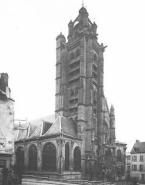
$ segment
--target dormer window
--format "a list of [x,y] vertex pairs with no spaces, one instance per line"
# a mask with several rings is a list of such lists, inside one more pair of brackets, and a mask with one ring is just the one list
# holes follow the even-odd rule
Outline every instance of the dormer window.
[[137,152],[139,152],[139,148],[134,147],[134,151]]

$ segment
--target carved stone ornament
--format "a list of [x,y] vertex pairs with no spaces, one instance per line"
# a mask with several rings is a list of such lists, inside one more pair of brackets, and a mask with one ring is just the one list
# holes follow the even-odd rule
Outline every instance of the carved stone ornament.
[[78,132],[80,133],[84,133],[85,131],[85,125],[81,123],[78,123]]
[[37,143],[38,149],[40,149],[41,151],[42,147],[42,143],[40,141]]
[[63,85],[61,85],[61,94],[64,94],[65,90]]
[[58,146],[64,146],[65,142],[65,140],[61,138],[60,138],[56,140]]
[[25,144],[23,148],[24,148],[24,151],[28,150],[27,149],[27,144]]
[[71,147],[73,147],[74,143],[74,141],[71,141]]

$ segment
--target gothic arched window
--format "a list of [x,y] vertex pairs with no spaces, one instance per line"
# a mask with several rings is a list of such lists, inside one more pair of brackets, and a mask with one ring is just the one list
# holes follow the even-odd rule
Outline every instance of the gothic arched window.
[[16,163],[18,163],[22,165],[24,165],[24,151],[22,146],[19,146],[16,151]]
[[37,170],[37,149],[35,145],[31,145],[29,149],[29,153],[28,158],[29,156],[28,166],[29,170]]
[[75,57],[74,53],[73,51],[70,55],[70,61],[74,59]]
[[48,143],[44,146],[42,154],[42,170],[43,170],[51,172],[55,172],[56,170],[56,150],[55,146],[51,143]]
[[105,158],[108,164],[109,161],[111,164],[112,160],[112,156],[111,149],[107,149],[105,153]]
[[70,144],[66,143],[65,148],[65,170],[68,171],[69,171],[69,145]]
[[79,148],[80,147],[76,147],[74,150],[74,171],[81,171],[81,152]]
[[97,61],[97,56],[98,55],[94,54],[94,61]]
[[75,91],[75,95],[79,94],[78,93],[78,87],[76,87]]
[[117,150],[117,162],[122,162],[121,151],[122,150]]
[[73,89],[70,89],[70,96],[73,96],[74,94],[74,93]]
[[76,59],[80,54],[80,51],[81,50],[77,49],[75,55],[76,55]]

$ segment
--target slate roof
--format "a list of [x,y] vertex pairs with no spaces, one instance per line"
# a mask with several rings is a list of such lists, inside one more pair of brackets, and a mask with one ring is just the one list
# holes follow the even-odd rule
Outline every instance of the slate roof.
[[49,116],[31,121],[29,123],[26,129],[22,129],[16,130],[15,135],[15,141],[27,140],[28,139],[33,139],[46,136],[50,136],[60,134],[62,134],[76,138],[77,138],[76,124],[75,124],[73,120],[62,116],[58,116],[56,120],[54,115],[50,115],[52,116]]
[[136,142],[133,147],[131,151],[131,154],[140,153],[145,153],[145,142]]
[[62,134],[74,137],[77,137],[77,132],[75,126],[76,128],[74,121],[68,118],[62,116],[58,116],[55,122],[45,134],[44,136],[49,135],[59,134],[62,133]]

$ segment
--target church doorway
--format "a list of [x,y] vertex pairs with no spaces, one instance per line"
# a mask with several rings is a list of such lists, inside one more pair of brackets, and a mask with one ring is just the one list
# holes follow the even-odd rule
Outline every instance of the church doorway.
[[80,147],[76,147],[74,150],[74,171],[78,171],[77,172],[81,171],[81,152],[79,148]]
[[56,150],[55,146],[51,143],[47,143],[44,147],[42,154],[42,170],[51,172],[55,172],[56,170]]
[[28,157],[29,155],[28,168],[30,170],[37,170],[37,149],[35,145],[31,145],[29,149],[29,152]]
[[20,146],[17,148],[16,155],[16,161],[17,165],[18,163],[22,165],[23,167],[24,165],[24,151],[22,146]]

